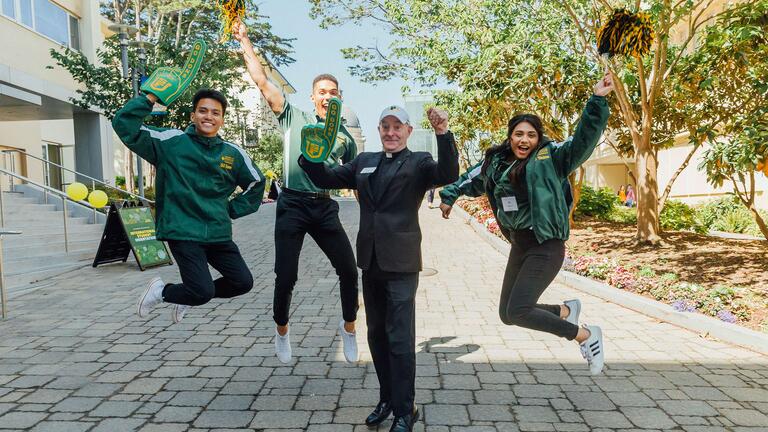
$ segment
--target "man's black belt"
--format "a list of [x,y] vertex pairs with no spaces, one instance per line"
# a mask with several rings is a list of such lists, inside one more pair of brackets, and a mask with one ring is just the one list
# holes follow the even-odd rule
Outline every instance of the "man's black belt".
[[285,187],[283,187],[281,191],[290,195],[305,197],[315,199],[330,199],[330,193],[314,192],[310,192],[293,190]]

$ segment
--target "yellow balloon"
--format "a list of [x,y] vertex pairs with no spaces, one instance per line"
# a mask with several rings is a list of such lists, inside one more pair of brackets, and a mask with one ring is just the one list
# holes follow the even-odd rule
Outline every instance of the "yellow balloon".
[[102,208],[108,204],[108,197],[106,193],[100,190],[93,190],[88,197],[89,203],[94,207],[98,208]]
[[78,201],[85,199],[88,194],[88,190],[86,186],[81,183],[76,182],[67,186],[66,191],[67,195],[73,200]]

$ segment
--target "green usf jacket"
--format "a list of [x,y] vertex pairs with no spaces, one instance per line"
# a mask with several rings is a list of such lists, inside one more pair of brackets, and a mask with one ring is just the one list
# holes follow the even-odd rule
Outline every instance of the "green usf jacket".
[[[157,238],[161,240],[178,240],[211,243],[230,241],[232,237],[231,220],[256,212],[261,204],[265,187],[264,177],[243,149],[216,136],[211,138],[198,135],[191,124],[185,131],[144,126],[143,121],[150,113],[153,104],[143,95],[130,100],[123,108],[116,113],[112,123],[114,130],[127,147],[156,167],[156,194]],[[241,187],[244,192],[229,200],[237,185]]]
[[486,172],[482,172],[482,161],[460,176],[459,180],[443,188],[440,193],[442,202],[451,206],[461,195],[472,196],[487,194],[498,223],[505,236],[509,239],[509,231],[532,228],[539,243],[552,239],[568,240],[569,234],[569,213],[572,202],[571,190],[566,177],[590,157],[606,127],[609,111],[605,97],[593,95],[588,101],[574,135],[563,143],[559,144],[547,139],[531,155],[525,171],[525,185],[528,196],[523,206],[518,207],[513,199],[518,194],[508,178],[511,152],[503,151],[493,155]]

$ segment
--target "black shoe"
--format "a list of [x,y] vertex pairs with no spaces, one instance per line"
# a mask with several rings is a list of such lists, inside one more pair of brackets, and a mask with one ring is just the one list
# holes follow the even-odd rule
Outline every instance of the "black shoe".
[[375,426],[381,423],[387,419],[392,412],[392,408],[389,401],[380,401],[375,408],[371,413],[365,420],[365,424],[370,427]]
[[410,432],[413,430],[413,426],[419,419],[420,414],[417,407],[414,407],[413,413],[405,416],[400,416],[395,418],[389,432]]

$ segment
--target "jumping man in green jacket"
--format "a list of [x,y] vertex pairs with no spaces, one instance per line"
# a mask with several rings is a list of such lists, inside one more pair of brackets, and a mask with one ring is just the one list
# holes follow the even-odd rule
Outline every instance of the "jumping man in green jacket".
[[[153,128],[142,124],[159,97],[151,93],[131,99],[113,118],[113,128],[126,146],[157,168],[156,187],[157,238],[168,242],[181,276],[182,284],[166,284],[158,277],[151,280],[138,302],[138,315],[145,317],[153,307],[163,302],[174,304],[171,313],[173,322],[180,322],[190,307],[205,304],[213,298],[230,298],[249,292],[253,284],[253,278],[236,245],[232,240],[232,220],[257,211],[262,201],[265,187],[264,177],[243,149],[222,139],[218,133],[223,124],[227,105],[227,99],[218,91],[205,89],[197,92],[193,99],[192,124],[185,130]],[[208,263],[223,275],[214,281],[208,269]],[[243,191],[234,198],[229,199],[238,185]]]
[[558,145],[544,136],[540,118],[532,114],[516,115],[508,123],[507,141],[488,150],[483,161],[472,167],[455,182],[440,191],[442,216],[447,219],[456,200],[461,195],[474,196],[487,195],[502,232],[510,241],[511,249],[503,281],[499,312],[503,323],[547,332],[580,343],[583,356],[587,359],[592,374],[597,375],[602,371],[604,360],[602,330],[597,326],[577,326],[582,303],[578,300],[570,300],[561,305],[536,304],[539,298],[558,273],[564,260],[565,242],[569,236],[570,187],[567,183],[567,176],[589,158],[606,126],[609,112],[605,97],[614,89],[611,76],[607,74],[594,86],[594,94],[588,101],[573,137]]

